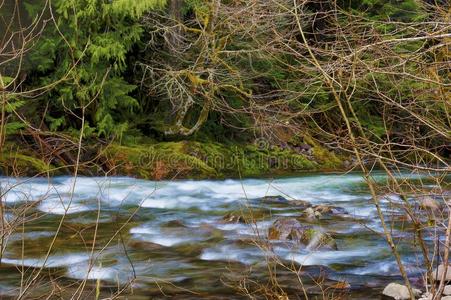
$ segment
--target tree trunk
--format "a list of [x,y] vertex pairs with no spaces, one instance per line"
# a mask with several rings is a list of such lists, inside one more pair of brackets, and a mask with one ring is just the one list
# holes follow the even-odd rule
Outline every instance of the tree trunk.
[[173,26],[170,30],[168,39],[169,47],[171,51],[177,51],[180,47],[182,35],[182,27],[179,25],[182,21],[182,10],[183,0],[171,0],[169,7],[169,13],[170,17],[173,21]]

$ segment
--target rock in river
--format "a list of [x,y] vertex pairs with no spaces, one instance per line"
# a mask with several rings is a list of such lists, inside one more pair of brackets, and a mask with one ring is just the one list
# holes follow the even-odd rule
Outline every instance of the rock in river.
[[444,289],[443,294],[449,296],[451,295],[451,285],[448,285],[444,287]]
[[280,196],[266,196],[258,199],[258,203],[263,203],[271,205],[292,207],[295,208],[299,208],[304,209],[311,206],[311,205],[308,201],[302,200],[289,200],[279,195]]
[[293,218],[282,218],[276,220],[270,227],[268,231],[268,238],[271,240],[290,240],[298,243],[312,250],[322,249],[326,249],[337,250],[337,246],[335,240],[327,233],[309,226],[304,226],[297,220]]
[[[407,287],[403,285],[396,283],[390,283],[385,287],[383,291],[383,295],[397,300],[406,300],[410,299],[410,295]],[[413,289],[413,292],[415,296],[419,296],[420,294],[422,292],[416,289]]]
[[246,223],[246,221],[243,215],[239,214],[240,213],[236,213],[230,212],[232,213],[227,213],[223,218],[223,222],[226,223]]
[[440,205],[437,200],[429,196],[424,196],[419,199],[420,208],[428,210],[427,209],[434,211],[438,211],[440,209]]
[[285,198],[279,195],[280,196],[265,196],[261,198],[259,198],[260,201],[264,203],[273,204],[288,204],[288,200]]
[[[434,280],[439,281],[440,281],[442,277],[445,270],[444,266],[445,265],[441,264],[433,272],[433,276]],[[446,275],[445,277],[445,281],[451,281],[451,262],[447,267]]]

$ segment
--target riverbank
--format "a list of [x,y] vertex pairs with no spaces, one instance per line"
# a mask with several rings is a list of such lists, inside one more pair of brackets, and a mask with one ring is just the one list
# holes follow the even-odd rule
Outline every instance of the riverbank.
[[[213,142],[186,141],[166,142],[147,142],[138,144],[100,143],[87,142],[83,144],[80,155],[79,174],[90,176],[121,175],[153,180],[168,179],[213,179],[251,177],[282,176],[308,171],[316,172],[321,171],[335,171],[342,170],[350,164],[345,157],[313,142],[303,148],[284,145],[270,145],[263,142],[258,142],[251,144],[225,144]],[[73,145],[65,150],[54,147],[41,145],[33,147],[8,142],[0,154],[1,173],[7,176],[64,175],[73,174],[75,168],[78,148]]]

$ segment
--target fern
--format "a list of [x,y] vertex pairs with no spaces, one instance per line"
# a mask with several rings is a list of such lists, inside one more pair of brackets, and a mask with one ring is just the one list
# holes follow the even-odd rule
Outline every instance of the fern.
[[26,127],[26,125],[22,122],[9,122],[11,123],[7,123],[5,127],[6,129],[6,134],[9,135],[15,134],[19,133],[20,130]]

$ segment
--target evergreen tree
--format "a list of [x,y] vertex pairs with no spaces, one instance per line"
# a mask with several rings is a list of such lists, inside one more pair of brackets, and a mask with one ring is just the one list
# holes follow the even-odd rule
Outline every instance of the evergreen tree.
[[[128,94],[136,88],[122,76],[127,66],[126,62],[127,54],[139,39],[143,31],[138,19],[147,11],[161,7],[165,4],[165,0],[114,0],[110,1],[100,0],[54,0],[52,4],[52,14],[56,21],[47,28],[44,37],[30,55],[31,62],[36,66],[34,71],[40,85],[54,82],[64,78],[51,92],[45,95],[44,101],[50,104],[49,114],[45,117],[51,130],[67,130],[73,128],[79,128],[79,119],[73,116],[72,112],[79,114],[80,108],[85,107],[87,124],[86,132],[106,136],[112,134],[119,136],[127,129],[127,121],[122,116],[123,110],[133,110],[138,106],[138,102]],[[38,4],[27,4],[28,11],[33,15],[33,10]]]

